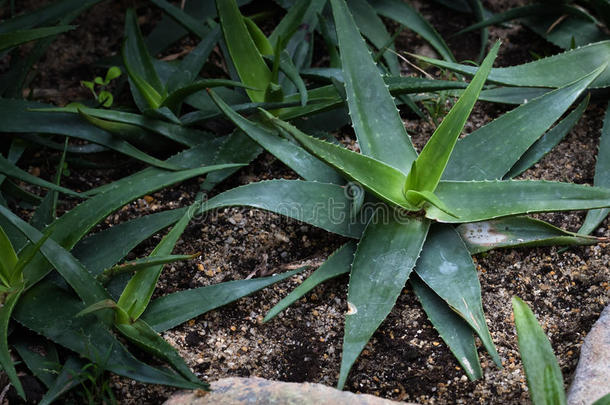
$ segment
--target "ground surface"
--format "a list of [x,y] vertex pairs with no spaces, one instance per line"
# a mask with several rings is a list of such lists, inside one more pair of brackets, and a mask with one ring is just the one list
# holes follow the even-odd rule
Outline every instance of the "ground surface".
[[[518,353],[510,300],[516,294],[529,303],[551,340],[568,385],[575,368],[583,338],[609,300],[610,248],[602,244],[590,247],[578,247],[559,254],[557,247],[496,251],[476,257],[489,328],[505,368],[495,368],[487,354],[481,351],[485,378],[470,383],[429,322],[410,288],[405,288],[392,312],[376,333],[351,372],[346,389],[394,399],[416,401],[427,404],[482,403],[527,403],[527,389]],[[268,323],[261,324],[267,311],[312,272],[312,268],[282,283],[186,323],[164,334],[202,379],[211,380],[231,376],[254,376],[293,382],[307,381],[335,385],[339,371],[343,318],[346,307],[347,277],[340,277],[321,286]],[[230,208],[193,222],[185,232],[174,253],[202,252],[196,260],[167,266],[156,295],[237,279],[320,263],[345,240],[303,224],[258,210]],[[91,63],[118,50],[124,9],[133,2],[106,2],[80,17],[78,30],[63,36],[39,67],[41,73],[32,84],[34,96],[60,104],[88,96],[78,83],[100,72]],[[592,184],[603,106],[591,106],[577,126],[556,149],[522,177]],[[491,40],[504,39],[496,66],[519,64],[531,60],[530,50],[539,54],[552,53],[558,50],[521,27],[491,29]],[[143,214],[182,206],[191,203],[201,178],[134,202],[107,220],[106,226]],[[256,180],[296,176],[268,155],[263,155],[217,188],[214,193]],[[112,378],[112,385],[121,404],[159,403],[171,394],[171,388],[144,385],[120,378]],[[469,18],[421,3],[417,6],[445,38],[472,22]],[[129,166],[109,171],[80,171],[65,179],[64,186],[80,189],[124,176],[138,168]],[[469,133],[508,109],[502,106],[479,102],[464,132]],[[472,59],[478,54],[478,33],[447,41],[459,60]],[[435,128],[405,112],[405,123],[419,148]],[[545,219],[568,230],[577,230],[585,213],[543,215]],[[28,156],[29,169],[49,179],[55,170],[45,154]],[[425,51],[425,43],[412,34],[403,33],[396,44],[399,51]],[[146,7],[137,10],[145,30],[159,17],[157,12]],[[493,11],[501,11],[520,2],[490,1],[485,4]],[[160,236],[138,247],[136,254],[144,254],[156,244]],[[336,136],[343,141],[352,143],[353,135],[348,128]],[[610,238],[608,219],[595,233]]]

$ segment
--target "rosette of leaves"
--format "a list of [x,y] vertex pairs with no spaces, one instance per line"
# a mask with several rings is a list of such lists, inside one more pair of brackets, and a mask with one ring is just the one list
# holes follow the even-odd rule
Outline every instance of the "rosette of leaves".
[[[341,58],[347,104],[361,154],[307,135],[271,113],[261,112],[283,137],[238,115],[211,91],[212,97],[228,118],[252,137],[267,137],[275,146],[297,141],[304,149],[299,156],[288,155],[287,148],[267,148],[276,156],[307,180],[275,180],[247,185],[222,193],[207,202],[203,210],[233,205],[248,205],[284,214],[345,236],[359,239],[357,246],[350,242],[340,249],[306,281],[267,315],[266,321],[319,283],[332,277],[349,272],[350,276],[341,369],[338,386],[343,387],[352,366],[372,335],[391,310],[408,280],[431,321],[472,380],[482,375],[473,335],[478,335],[496,365],[501,363],[488,330],[482,308],[480,287],[471,254],[500,246],[595,243],[598,239],[566,232],[522,215],[537,212],[600,208],[610,206],[610,190],[561,182],[502,180],[545,132],[594,82],[602,80],[607,70],[607,64],[583,64],[590,69],[577,78],[559,84],[558,88],[524,104],[462,139],[458,138],[490,71],[500,44],[495,45],[462,95],[419,154],[414,150],[388,90],[343,0],[331,0]],[[347,198],[343,182],[321,179],[320,170],[332,168],[347,180],[358,183],[368,194],[363,198]],[[376,203],[374,211],[361,210],[364,201]],[[305,164],[316,156],[325,166]]]

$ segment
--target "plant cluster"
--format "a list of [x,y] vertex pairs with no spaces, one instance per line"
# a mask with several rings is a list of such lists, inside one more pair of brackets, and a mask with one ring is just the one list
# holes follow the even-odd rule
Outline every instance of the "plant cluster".
[[[0,257],[0,363],[20,397],[25,397],[10,349],[48,389],[41,403],[49,403],[105,370],[143,382],[195,389],[207,388],[160,333],[193,318],[295,274],[297,270],[270,277],[234,281],[152,297],[165,264],[198,256],[171,254],[194,216],[223,207],[248,206],[282,214],[350,239],[264,317],[266,322],[325,280],[350,273],[339,387],[343,388],[360,353],[391,310],[406,283],[410,284],[428,317],[470,379],[483,377],[474,339],[477,335],[496,365],[502,366],[484,315],[479,282],[472,255],[501,247],[597,244],[601,239],[588,235],[606,218],[610,205],[610,114],[606,112],[593,187],[561,182],[512,180],[555,147],[583,115],[594,89],[610,87],[610,41],[600,25],[609,21],[607,0],[587,1],[587,9],[569,2],[536,4],[492,16],[478,1],[437,1],[460,12],[473,13],[479,22],[466,30],[480,30],[482,42],[480,66],[458,64],[442,37],[411,5],[400,0],[278,0],[274,10],[285,10],[269,35],[260,28],[261,15],[246,16],[240,6],[249,1],[187,2],[184,9],[163,0],[151,1],[165,16],[145,39],[139,27],[135,10],[127,10],[121,56],[105,61],[107,74],[82,83],[95,97],[59,107],[20,98],[32,79],[31,69],[57,35],[75,27],[70,24],[78,15],[101,0],[59,0],[41,9],[0,22],[0,52],[17,54],[21,43],[37,41],[26,58],[12,58],[8,70],[0,78],[0,133],[14,135],[0,159]],[[487,26],[517,19],[567,51],[519,66],[493,68],[500,42],[487,51]],[[200,193],[191,206],[138,217],[94,234],[94,227],[128,203],[155,191],[205,174]],[[59,185],[68,161],[73,171],[81,164],[96,165],[87,157],[111,150],[147,166],[141,171],[88,191],[74,191]],[[388,18],[420,35],[439,53],[441,60],[412,55],[417,59],[455,73],[455,81],[403,76],[393,39],[380,17]],[[301,179],[256,182],[224,191],[205,201],[203,195],[261,154],[264,150],[295,172]],[[435,116],[448,96],[458,98],[419,154],[404,127],[397,105],[422,117],[419,101]],[[562,399],[561,377],[553,365],[540,383],[525,358],[536,355],[523,336],[529,334],[542,341],[523,303],[515,299],[515,316],[530,386],[554,383],[546,392]],[[41,179],[18,167],[25,150],[42,147],[61,152],[55,182]],[[480,99],[518,106],[460,139],[475,102]],[[572,233],[526,216],[530,213],[590,209],[580,233]],[[184,58],[170,62],[153,58],[188,33],[199,42]],[[126,257],[138,244],[171,226],[148,256],[126,261]],[[338,143],[331,133],[348,124],[352,125],[360,152],[355,152]],[[235,129],[227,135],[212,134],[205,125],[216,119],[230,120]],[[126,85],[134,103],[117,106],[108,86],[114,79],[118,93]],[[168,369],[141,360],[131,354],[134,345],[168,364]],[[58,197],[62,194],[81,202],[57,219]],[[44,357],[20,342],[25,335],[48,348]],[[329,63],[322,66],[313,61],[314,46],[322,46]],[[26,207],[35,212],[28,223],[13,208]],[[213,52],[222,55],[225,70],[210,62]],[[85,396],[113,396],[104,388],[98,393],[85,390]],[[42,198],[24,183],[48,190]],[[165,160],[162,156],[168,149],[177,153]]]

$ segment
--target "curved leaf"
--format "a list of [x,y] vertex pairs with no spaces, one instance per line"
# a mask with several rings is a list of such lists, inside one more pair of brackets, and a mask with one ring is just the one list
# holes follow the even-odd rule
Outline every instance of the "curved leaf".
[[332,7],[341,55],[342,67],[351,119],[362,153],[375,158],[406,173],[417,156],[392,98],[349,11],[344,0],[331,0]]
[[59,25],[61,26],[44,27],[27,30],[21,30],[4,33],[0,33],[0,51],[3,51],[12,47],[31,41],[69,31],[76,27],[72,25]]
[[391,311],[411,272],[421,251],[429,226],[429,221],[413,217],[398,216],[379,208],[369,223],[358,245],[351,270],[348,293],[348,310],[346,317],[341,366],[337,388],[342,389],[347,379],[350,369],[376,329]]
[[325,281],[350,271],[356,248],[355,242],[348,242],[336,251],[317,269],[302,283],[298,286],[289,294],[268,311],[264,318],[263,322],[267,322],[273,318],[282,311],[317,286]]
[[434,327],[445,342],[471,380],[475,380],[482,377],[483,373],[481,367],[472,330],[468,324],[457,314],[450,308],[448,304],[444,301],[415,274],[411,274],[409,281],[423,308]]
[[455,223],[476,222],[506,216],[540,212],[579,210],[610,207],[610,189],[567,183],[543,181],[496,181],[466,182],[442,181],[435,192],[437,196],[458,218],[452,216],[433,206],[426,207],[426,217],[442,222]]
[[481,292],[477,272],[469,252],[453,227],[446,225],[432,226],[416,266],[415,270],[424,282],[470,325],[480,338],[489,354],[497,365],[501,367],[501,361],[488,329],[482,305]]
[[273,212],[302,221],[336,234],[353,238],[359,238],[368,220],[368,212],[351,217],[350,212],[351,200],[343,187],[337,185],[297,180],[271,180],[253,183],[226,191],[210,199],[202,205],[202,212],[207,212],[214,209],[233,206],[247,206]]
[[456,229],[471,254],[478,254],[493,249],[505,247],[509,248],[525,246],[588,245],[599,243],[602,239],[580,234],[569,232],[551,225],[546,222],[523,216],[516,216],[481,222],[468,223],[460,225]]
[[141,319],[145,321],[154,331],[161,332],[170,329],[188,320],[236,300],[289,277],[301,270],[300,269],[264,278],[257,278],[246,280],[236,280],[189,290],[185,290],[163,296],[152,301],[143,314]]
[[[496,83],[515,86],[536,87],[561,87],[580,79],[597,68],[604,67],[602,72],[588,87],[593,88],[610,87],[610,41],[603,41],[587,45],[555,55],[520,65],[502,68],[493,68],[487,80]],[[469,75],[474,75],[478,68],[476,67],[438,60],[421,56],[413,55],[413,56],[430,64]]]
[[[599,74],[602,67],[574,82],[564,87],[545,94],[518,107],[479,129],[457,142],[446,169],[443,175],[443,180],[482,180],[501,179],[531,146],[569,107],[582,93]],[[472,157],[475,150],[476,156]]]

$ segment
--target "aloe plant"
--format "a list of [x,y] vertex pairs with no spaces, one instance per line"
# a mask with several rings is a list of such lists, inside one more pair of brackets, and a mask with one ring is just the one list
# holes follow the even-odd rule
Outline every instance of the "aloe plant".
[[[488,75],[493,75],[492,64],[500,44],[495,45],[458,101],[418,155],[411,144],[389,93],[343,0],[331,0],[339,45],[348,106],[361,153],[357,153],[308,135],[270,113],[260,111],[284,137],[298,142],[308,151],[351,181],[357,182],[379,203],[373,213],[358,215],[359,204],[346,204],[339,219],[327,210],[312,216],[309,208],[302,207],[289,215],[329,230],[354,237],[352,232],[338,224],[358,218],[351,228],[363,229],[353,260],[333,266],[322,266],[307,285],[286,299],[291,302],[318,283],[337,274],[350,273],[343,353],[338,387],[344,387],[350,369],[368,340],[390,311],[405,283],[409,281],[433,323],[471,379],[482,375],[472,333],[477,333],[495,363],[501,365],[485,321],[476,271],[465,242],[475,251],[484,245],[488,247],[524,244],[549,243],[588,238],[567,233],[520,216],[532,212],[587,209],[610,205],[610,191],[601,188],[554,182],[500,180],[535,142],[589,86],[603,82],[607,69],[606,61],[590,59],[589,71],[582,72],[580,77],[555,78],[560,88],[521,106],[463,139],[457,140]],[[221,194],[208,201],[204,210],[230,205],[248,205],[286,214],[286,206],[298,206],[300,195],[308,205],[315,200],[325,201],[342,191],[342,186],[304,181],[279,180],[244,186]],[[508,231],[498,237],[479,240],[467,231],[459,234],[451,224],[464,224],[461,229],[489,229],[497,221],[513,221],[510,232],[524,233],[536,227],[537,236],[526,240],[518,237],[505,244],[510,239]],[[253,137],[261,130],[250,126],[212,93],[214,100],[230,119]],[[519,126],[525,114],[537,118],[534,126],[529,119],[505,146],[503,128]],[[265,192],[285,197],[279,202],[253,197]],[[473,146],[479,148],[473,161]],[[288,303],[284,301],[277,305],[283,309]],[[281,152],[270,149],[278,157]]]

